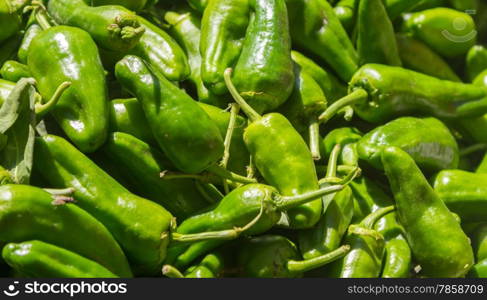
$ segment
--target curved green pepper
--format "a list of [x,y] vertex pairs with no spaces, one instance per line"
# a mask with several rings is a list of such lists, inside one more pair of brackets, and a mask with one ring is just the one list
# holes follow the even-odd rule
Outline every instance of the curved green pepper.
[[471,48],[467,54],[466,61],[466,72],[470,81],[475,81],[478,75],[482,73],[483,71],[487,69],[487,50],[484,46],[480,45],[476,45]]
[[250,13],[249,0],[213,0],[208,3],[208,7],[204,11],[201,23],[201,37],[200,41],[201,61],[201,78],[207,88],[212,92],[218,95],[226,94],[227,90],[223,77],[225,69],[229,67],[234,67],[238,60],[241,53],[249,23]]
[[6,80],[16,82],[22,78],[26,78],[31,77],[31,74],[29,68],[25,65],[16,61],[11,60],[7,60],[2,66],[0,70],[0,75]]
[[67,249],[101,264],[115,274],[122,277],[130,277],[132,274],[126,258],[120,247],[107,229],[97,220],[79,207],[69,204],[72,198],[53,195],[39,188],[25,185],[2,185],[0,189],[0,203],[2,203],[0,213],[0,225],[4,228],[15,228],[15,230],[3,230],[0,235],[0,241],[4,243],[13,242],[22,242],[27,240],[36,239]]
[[134,13],[120,6],[113,5],[109,6],[91,7],[85,4],[83,0],[52,0],[48,2],[48,9],[49,13],[55,20],[61,24],[78,27],[88,32],[99,45],[108,50],[124,52],[134,47],[139,41],[144,33],[144,27],[140,24],[138,19]]
[[9,243],[3,249],[2,256],[6,263],[14,269],[24,275],[36,278],[115,278],[118,277],[100,264],[92,260],[86,258],[78,254],[54,245],[35,240],[21,243]]
[[243,242],[237,254],[237,259],[241,267],[240,276],[255,278],[291,278],[302,277],[304,272],[326,265],[344,256],[350,250],[350,246],[346,245],[324,255],[311,259],[301,260],[298,250],[294,243],[282,236],[276,235],[262,235],[264,236],[254,237],[244,241]]
[[176,168],[187,173],[199,173],[206,169],[223,156],[223,140],[217,126],[197,103],[183,91],[162,76],[151,71],[143,60],[135,56],[129,55],[117,63],[115,73],[119,82],[135,96],[141,102],[142,107],[156,140],[166,155],[174,164]]
[[28,51],[33,39],[42,32],[42,28],[37,24],[33,23],[26,29],[20,46],[19,47],[17,53],[18,58],[20,62],[26,64],[27,62]]
[[430,49],[428,46],[412,37],[405,34],[396,34],[396,38],[400,56],[404,66],[406,68],[426,74],[438,78],[452,81],[461,82],[459,77],[443,59],[443,58]]
[[487,259],[484,259],[475,264],[467,275],[467,277],[474,278],[487,278]]
[[351,251],[341,259],[330,265],[330,276],[337,278],[375,278],[379,276],[382,268],[382,258],[384,254],[384,238],[380,233],[373,229],[375,223],[381,218],[393,211],[395,207],[391,206],[390,207],[382,208],[372,213],[365,218],[358,224],[354,224],[350,225],[344,242],[350,245]]
[[[311,192],[303,194],[296,194],[292,196],[281,196],[274,187],[261,184],[249,184],[235,189],[227,195],[211,210],[197,214],[185,220],[177,227],[176,232],[183,234],[190,234],[195,232],[199,232],[219,230],[225,230],[250,224],[249,228],[246,229],[245,234],[254,235],[266,232],[278,223],[286,210],[306,203],[324,195],[336,192],[344,188],[343,184],[347,184],[351,178],[347,178],[341,184],[330,186]],[[185,247],[177,246],[169,249],[167,263],[171,264],[178,268],[184,268],[195,259],[203,254],[208,252],[220,245],[223,241],[205,241]]]
[[478,86],[442,80],[398,67],[375,64],[369,64],[363,66],[354,76],[349,85],[349,90],[355,94],[348,96],[357,102],[353,107],[359,117],[369,122],[376,123],[383,123],[395,117],[414,113],[431,115],[443,119],[448,119],[480,116],[487,112],[487,88]]
[[242,97],[259,113],[273,111],[285,102],[292,93],[294,80],[293,64],[291,56],[291,39],[289,31],[288,17],[285,0],[249,0],[249,6],[252,13],[251,19],[240,55],[234,69],[233,82]]
[[324,157],[330,157],[332,151],[337,144],[340,145],[342,150],[340,154],[338,162],[345,165],[354,166],[358,165],[358,158],[357,147],[356,143],[362,138],[362,133],[358,129],[350,127],[343,127],[334,129],[328,133],[322,141],[322,149]]
[[146,0],[84,0],[85,3],[91,6],[95,6],[114,5],[119,5],[124,7],[133,11],[139,11],[143,9],[150,1]]
[[[225,71],[225,79],[232,95],[249,119],[250,123],[244,131],[244,141],[252,157],[253,162],[266,182],[275,187],[281,194],[286,196],[313,191],[319,188],[318,181],[312,154],[302,137],[285,117],[278,113],[271,113],[261,116],[240,96],[230,79],[231,68]],[[287,211],[289,228],[310,228],[318,222],[322,212],[322,203],[321,198],[298,207]],[[271,143],[268,141],[276,141]]]
[[393,26],[382,0],[361,0],[358,5],[356,31],[357,33],[357,48],[359,59],[361,65],[369,63],[386,64],[396,66],[401,66],[402,64],[398,49]]
[[334,70],[343,81],[348,82],[358,68],[358,56],[356,51],[345,30],[336,16],[330,4],[325,0],[286,0],[289,16],[290,30],[293,41],[296,45],[310,52],[319,57]]
[[415,260],[420,266],[422,275],[432,277],[460,277],[466,274],[474,263],[473,252],[468,239],[457,221],[437,195],[411,157],[404,151],[396,147],[388,147],[382,153],[382,162],[395,199],[399,221],[404,227],[406,234],[406,238],[409,243]]
[[77,28],[64,26],[55,26],[45,30],[34,39],[29,49],[27,65],[36,81],[40,94],[46,99],[51,98],[60,84],[64,82],[71,82],[71,85],[61,97],[52,112],[56,120],[76,146],[84,152],[91,152],[97,149],[105,141],[108,131],[108,113],[107,90],[104,71],[98,53],[97,47],[87,32]]
[[225,261],[224,254],[219,251],[214,252],[207,255],[196,265],[189,268],[185,271],[185,278],[215,278],[219,277],[224,268],[224,263]]
[[157,145],[141,106],[136,98],[130,98],[128,99],[115,99],[111,101],[109,106],[110,122],[110,130],[113,132],[124,132],[152,145]]
[[165,158],[160,152],[142,141],[128,134],[120,132],[114,132],[108,136],[107,142],[102,149],[121,169],[128,173],[137,189],[137,193],[146,198],[154,201],[170,211],[175,217],[183,219],[199,211],[208,206],[208,202],[204,200],[202,196],[198,191],[194,182],[188,179],[161,180],[160,173],[168,168],[164,163]]
[[459,158],[459,151],[457,143],[455,139],[449,130],[442,122],[435,118],[427,118],[401,117],[374,129],[365,135],[358,141],[357,146],[359,157],[378,169],[382,169],[381,156],[381,152],[386,148],[390,146],[398,147],[405,151],[413,158],[420,168],[432,172],[444,169],[453,169],[458,166]]
[[26,0],[14,0],[16,1],[8,0],[0,0],[0,27],[2,30],[0,33],[0,43],[2,43],[6,40],[14,35],[20,31],[22,27],[22,15],[21,15],[23,7],[30,1]]
[[422,41],[436,52],[445,57],[451,58],[466,54],[473,45],[475,45],[477,33],[474,20],[469,14],[452,9],[441,7],[404,15],[403,31]]
[[487,209],[487,174],[475,173],[459,170],[444,170],[437,174],[434,181],[434,188],[436,193],[451,211],[459,215],[462,221],[469,222],[487,221],[487,217],[484,210]]

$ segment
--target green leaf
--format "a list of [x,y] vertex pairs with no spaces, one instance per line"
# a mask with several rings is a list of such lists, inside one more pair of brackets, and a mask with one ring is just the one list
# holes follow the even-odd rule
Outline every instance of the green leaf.
[[23,78],[17,84],[0,110],[0,132],[4,133],[7,137],[7,141],[5,146],[0,153],[0,165],[4,167],[10,173],[12,181],[19,184],[28,184],[30,177],[32,166],[33,149],[35,134],[36,119],[35,112],[35,96],[36,92],[34,86],[35,81],[31,78]]

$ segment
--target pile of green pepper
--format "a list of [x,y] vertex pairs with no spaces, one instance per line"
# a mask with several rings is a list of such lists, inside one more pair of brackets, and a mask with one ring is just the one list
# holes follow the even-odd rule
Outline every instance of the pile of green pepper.
[[5,277],[169,277],[173,278],[280,277],[386,278],[461,277],[487,278],[487,2],[480,0],[184,0],[0,0],[0,274]]

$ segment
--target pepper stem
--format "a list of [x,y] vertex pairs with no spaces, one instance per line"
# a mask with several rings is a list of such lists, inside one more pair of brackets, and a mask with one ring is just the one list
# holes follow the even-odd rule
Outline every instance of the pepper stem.
[[328,253],[311,259],[299,261],[292,260],[288,261],[287,265],[288,271],[295,273],[303,273],[319,267],[321,267],[334,261],[346,255],[351,249],[350,245],[344,245]]
[[361,226],[365,228],[372,229],[377,221],[386,215],[390,213],[395,210],[395,206],[392,205],[387,207],[381,208],[370,214],[363,219],[360,223]]
[[43,104],[37,103],[35,105],[35,110],[36,116],[37,118],[41,118],[51,110],[56,105],[63,94],[72,84],[71,82],[64,82],[60,85],[59,85],[54,94],[47,102]]
[[353,167],[353,171],[352,169],[343,179],[341,179],[337,177],[326,177],[319,180],[319,184],[321,185],[325,183],[344,184],[352,181],[361,174],[361,169],[358,167]]
[[310,123],[309,128],[309,147],[314,161],[315,160],[319,160],[321,159],[320,148],[320,136],[319,129],[320,125],[317,119],[313,118]]
[[249,178],[232,172],[227,170],[220,166],[216,165],[211,165],[213,166],[208,167],[206,171],[213,174],[225,179],[227,179],[234,182],[245,183],[257,183],[257,180],[253,178]]
[[[235,127],[237,116],[240,108],[238,104],[234,103],[233,103],[231,104],[230,105],[231,109],[230,110],[230,117],[226,134],[224,142],[224,152],[223,157],[221,163],[222,168],[226,169],[227,167],[230,156],[230,150],[233,134]],[[223,180],[223,185],[225,193],[228,194],[229,190],[228,183],[226,179]]]
[[44,188],[43,190],[49,193],[54,196],[55,195],[70,195],[74,193],[75,191],[75,189],[74,188],[56,189],[52,189]]
[[367,99],[368,93],[363,89],[357,89],[350,94],[338,100],[331,105],[319,116],[319,120],[322,124],[327,122],[341,109],[347,106],[349,106],[363,100]]
[[336,177],[337,167],[338,156],[339,156],[341,150],[341,146],[340,144],[336,144],[332,150],[332,151],[329,158],[326,175],[325,174],[325,178],[334,178]]
[[274,202],[277,208],[281,210],[287,210],[309,202],[328,194],[334,193],[340,191],[344,189],[345,185],[338,184],[329,186],[310,192],[293,196],[287,196],[275,195]]
[[487,149],[487,144],[483,143],[477,143],[479,144],[474,144],[470,146],[460,149],[460,156],[466,156],[479,151],[483,151]]
[[48,14],[46,8],[42,2],[37,0],[33,0],[31,4],[33,9],[34,9],[35,18],[37,22],[43,30],[46,30],[52,27],[51,23],[51,19]]
[[227,230],[215,231],[204,232],[192,234],[182,234],[175,232],[171,232],[171,238],[173,242],[180,243],[195,243],[200,241],[213,240],[231,240],[235,239],[241,235],[244,232],[255,225],[259,221],[263,214],[264,210],[264,204],[262,201],[261,205],[260,210],[256,217],[243,227],[235,227],[232,229]]
[[348,230],[348,234],[352,234],[364,236],[368,236],[373,238],[376,240],[383,240],[384,238],[382,234],[381,234],[377,231],[373,229],[365,228],[359,225],[353,224],[351,225],[350,225]]
[[263,117],[253,109],[244,99],[239,93],[233,83],[231,79],[232,72],[233,72],[232,68],[227,68],[224,73],[224,79],[227,87],[230,93],[234,99],[238,104],[249,119],[253,122]]
[[162,267],[162,274],[167,277],[172,278],[184,278],[184,276],[178,269],[173,266],[167,264]]

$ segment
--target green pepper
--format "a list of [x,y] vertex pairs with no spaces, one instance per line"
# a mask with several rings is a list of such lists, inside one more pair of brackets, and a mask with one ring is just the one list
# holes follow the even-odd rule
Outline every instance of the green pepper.
[[466,10],[476,11],[478,8],[478,2],[480,1],[474,0],[450,0],[448,1],[450,5],[451,6],[460,11],[468,11]]
[[48,4],[48,9],[49,13],[55,20],[61,24],[78,27],[87,31],[100,46],[108,50],[124,52],[134,47],[139,41],[144,33],[144,26],[142,26],[134,13],[120,6],[111,6],[91,7],[85,4],[83,0],[51,0]]
[[110,122],[110,130],[113,132],[125,132],[151,145],[156,145],[156,142],[140,104],[136,98],[130,98],[128,99],[115,99],[111,101],[109,106]]
[[[411,10],[416,7],[419,3],[423,1],[424,3],[424,0],[385,0],[385,5],[387,9],[387,11],[391,20],[394,20],[402,14],[402,13],[407,12]],[[427,3],[430,0],[426,0]]]
[[133,179],[132,182],[137,188],[137,193],[146,198],[152,200],[166,208],[176,217],[183,219],[199,211],[208,206],[208,202],[202,197],[193,181],[188,179],[161,180],[160,173],[168,168],[164,162],[166,159],[159,151],[140,140],[128,134],[120,132],[115,132],[110,134],[105,145],[103,146],[102,151],[116,163],[123,172],[128,174]]
[[386,64],[396,66],[401,66],[402,64],[397,45],[394,33],[394,29],[382,0],[361,0],[358,6],[356,30],[357,32],[357,48],[359,59],[361,65],[371,63]]
[[196,14],[196,12],[185,6],[179,6],[173,10],[166,12],[164,16],[165,20],[170,24],[169,32],[181,46],[185,52],[188,58],[188,62],[191,68],[191,73],[188,79],[191,83],[192,87],[196,90],[197,99],[202,102],[224,107],[226,103],[222,97],[217,96],[208,90],[204,84],[201,75],[201,66],[202,58],[200,52],[201,21]]
[[19,32],[22,28],[22,15],[21,15],[23,7],[30,1],[26,0],[0,0],[0,28],[2,28],[0,35],[0,43],[2,43],[6,40]]
[[375,278],[379,276],[382,268],[382,258],[384,254],[384,238],[380,233],[373,229],[374,226],[377,221],[394,210],[394,206],[389,206],[378,210],[372,213],[365,218],[358,224],[351,224],[345,238],[345,243],[350,245],[351,251],[341,259],[333,263],[329,268],[329,276],[336,278]]
[[[341,191],[335,194],[331,194],[323,197],[323,214],[317,224],[312,229],[303,230],[298,232],[298,242],[300,251],[304,259],[311,259],[330,252],[338,248],[343,237],[353,217],[353,209],[354,203],[351,190],[348,186]],[[330,156],[328,164],[327,173],[325,179],[333,180],[336,176],[336,170],[337,162],[341,147],[336,145]],[[319,187],[326,187],[329,183],[324,183]]]
[[151,71],[143,60],[135,56],[128,55],[124,59],[117,63],[115,73],[117,78],[122,85],[141,102],[143,110],[157,142],[167,156],[179,170],[188,173],[200,173],[221,158],[224,150],[222,137],[216,125],[205,112],[193,99],[165,78],[157,73]]
[[486,69],[475,78],[473,82],[476,85],[482,85],[487,87],[487,69]]
[[208,0],[189,0],[187,1],[192,8],[200,12],[201,13],[203,13],[205,9],[209,4],[212,1]]
[[470,222],[487,221],[487,217],[484,212],[487,207],[487,192],[485,184],[487,183],[487,174],[475,173],[459,170],[443,170],[436,175],[434,182],[434,188],[436,193],[451,211],[459,215],[463,221]]
[[327,105],[327,99],[320,86],[311,75],[304,71],[301,66],[294,64],[295,80],[293,91],[288,100],[279,108],[279,112],[287,118],[300,134],[308,139],[311,152],[314,160],[319,160],[320,156],[319,141],[320,141],[318,117],[320,113],[326,109]]
[[3,230],[0,236],[0,242],[5,243],[12,242],[16,243],[34,239],[43,241],[71,251],[97,262],[115,274],[122,277],[130,277],[132,274],[126,258],[120,247],[106,228],[92,216],[80,208],[71,204],[72,198],[61,195],[53,195],[39,188],[25,185],[9,185],[0,186],[0,202],[2,203],[0,213],[0,223],[3,228],[12,228],[16,230]]
[[436,52],[445,57],[450,58],[459,56],[467,53],[471,47],[475,45],[477,33],[474,20],[469,14],[452,9],[441,7],[403,15],[404,22],[402,30],[425,43]]
[[355,24],[356,6],[359,2],[355,0],[339,0],[333,9],[336,16],[339,20],[346,31],[350,33],[353,29]]
[[201,261],[194,265],[190,267],[182,274],[176,269],[172,266],[168,265],[163,266],[162,272],[165,276],[173,278],[216,278],[220,277],[225,270],[225,265],[229,259],[226,254],[220,249],[219,249],[204,256]]
[[234,68],[233,81],[241,96],[259,113],[273,111],[287,100],[293,90],[294,80],[293,64],[291,56],[291,39],[289,31],[288,17],[285,0],[250,0],[249,5],[252,15],[239,58]]
[[29,48],[27,64],[33,76],[36,80],[38,89],[43,98],[50,99],[60,84],[64,82],[71,82],[69,89],[64,93],[52,112],[55,118],[66,134],[78,148],[85,152],[91,152],[97,149],[105,141],[108,131],[108,112],[107,91],[105,76],[96,45],[88,33],[80,29],[66,26],[56,26],[48,28],[48,24],[41,24],[45,30],[36,37]]
[[4,103],[16,85],[15,82],[7,81],[9,80],[0,79],[0,106]]
[[403,63],[404,67],[431,76],[451,81],[461,82],[460,78],[455,73],[444,59],[429,48],[429,47],[420,41],[412,37],[405,34],[396,34],[396,38],[400,56]]
[[467,54],[466,61],[466,72],[470,81],[475,81],[478,75],[482,73],[483,71],[487,69],[487,50],[484,46],[480,45],[476,45],[471,48]]
[[201,61],[201,78],[208,90],[215,94],[220,95],[228,93],[224,81],[223,74],[226,68],[234,66],[239,58],[243,47],[250,16],[249,0],[214,0],[208,2],[208,7],[204,11],[201,23],[201,37],[200,41]]
[[357,148],[360,159],[365,160],[373,166],[382,170],[381,154],[384,149],[390,146],[398,147],[405,151],[413,158],[420,168],[432,172],[444,169],[453,169],[458,166],[459,158],[459,150],[455,139],[449,130],[442,122],[435,118],[427,118],[401,117],[374,129],[366,134],[362,138],[357,144]]
[[54,187],[65,188],[73,186],[75,190],[73,194],[79,205],[101,221],[111,232],[124,250],[135,273],[139,275],[153,275],[159,272],[166,255],[169,242],[175,242],[189,243],[204,240],[235,238],[236,230],[228,230],[224,232],[198,234],[189,236],[173,233],[172,230],[175,225],[173,216],[163,207],[153,202],[135,195],[130,192],[107,174],[92,161],[61,137],[46,135],[36,139],[34,167],[41,176]]
[[0,70],[0,75],[5,79],[11,81],[16,82],[19,80],[24,77],[26,78],[31,77],[30,71],[28,67],[27,66],[16,61],[11,60],[7,60],[2,66]]
[[282,236],[276,235],[262,235],[264,236],[254,237],[247,240],[243,241],[240,249],[237,254],[238,265],[241,266],[240,276],[255,278],[291,278],[302,277],[304,272],[326,265],[346,255],[350,249],[350,245],[345,245],[324,255],[311,259],[301,260],[298,250],[294,243]]
[[348,82],[359,67],[358,62],[358,56],[345,30],[336,16],[330,4],[325,0],[286,0],[288,10],[291,36],[294,44],[316,55],[320,58],[334,70],[343,81]]
[[484,259],[475,264],[467,275],[467,277],[474,278],[487,278],[487,259]]
[[117,276],[100,264],[92,260],[86,258],[76,253],[51,244],[36,240],[19,243],[9,243],[3,248],[2,255],[3,259],[14,269],[24,275],[37,278],[116,278]]
[[[342,180],[341,184],[330,186],[310,192],[302,194],[296,194],[292,196],[281,196],[274,187],[261,184],[249,184],[235,189],[227,195],[212,209],[195,215],[185,220],[177,227],[176,232],[182,234],[190,234],[196,232],[200,232],[218,230],[227,230],[239,226],[248,225],[245,234],[254,235],[266,232],[277,224],[283,216],[286,210],[296,207],[322,196],[342,190],[347,183],[356,175],[356,173],[351,176]],[[179,246],[171,247],[168,251],[167,263],[173,265],[178,268],[185,268],[195,259],[203,254],[208,252],[220,245],[223,241],[204,241],[188,246]]]
[[[225,74],[225,80],[232,95],[249,119],[250,123],[244,131],[244,140],[256,167],[266,182],[275,187],[282,195],[289,196],[299,193],[310,192],[319,188],[317,176],[312,155],[305,141],[292,125],[281,113],[271,113],[261,116],[241,97],[230,79],[232,69],[226,69]],[[296,229],[310,228],[318,222],[322,212],[322,199],[317,199],[287,211],[288,227]],[[277,141],[272,143],[268,141]]]
[[85,3],[91,6],[96,6],[115,5],[119,5],[124,7],[133,11],[139,11],[146,7],[147,3],[151,1],[145,0],[84,0]]
[[334,129],[328,133],[322,141],[322,149],[324,157],[330,157],[332,151],[337,144],[340,145],[342,150],[339,157],[339,163],[346,165],[353,166],[358,165],[358,158],[357,147],[356,143],[362,138],[362,133],[358,129],[350,127],[343,127]]
[[14,183],[14,182],[11,175],[9,171],[8,171],[2,166],[0,166],[0,185],[10,184]]
[[26,64],[27,62],[28,50],[31,44],[33,39],[40,33],[42,32],[42,28],[37,24],[33,23],[26,29],[21,43],[18,49],[17,54],[18,58],[21,63]]
[[469,234],[469,238],[471,239],[472,243],[473,251],[474,249],[475,258],[477,262],[482,260],[487,259],[487,223],[482,223],[478,226],[477,226],[473,232]]
[[[354,76],[349,85],[350,95],[334,103],[340,103],[344,106],[354,103],[354,110],[360,118],[373,123],[382,123],[402,115],[409,115],[414,113],[430,115],[442,119],[450,119],[480,116],[487,112],[487,89],[483,87],[443,80],[398,67],[375,64],[369,64],[363,66]],[[327,120],[331,116],[325,111],[319,120]]]
[[310,75],[320,86],[329,101],[332,102],[346,95],[347,87],[331,73],[327,71],[320,66],[311,59],[296,51],[291,51],[291,55],[294,62],[300,66],[302,70]]
[[420,275],[430,277],[460,277],[466,274],[474,263],[473,251],[468,238],[465,234],[457,221],[440,198],[435,192],[411,157],[404,151],[396,147],[388,147],[382,153],[382,162],[393,193],[397,209],[397,214],[400,222],[404,227],[406,234],[406,238],[411,248],[414,259],[421,267]]

